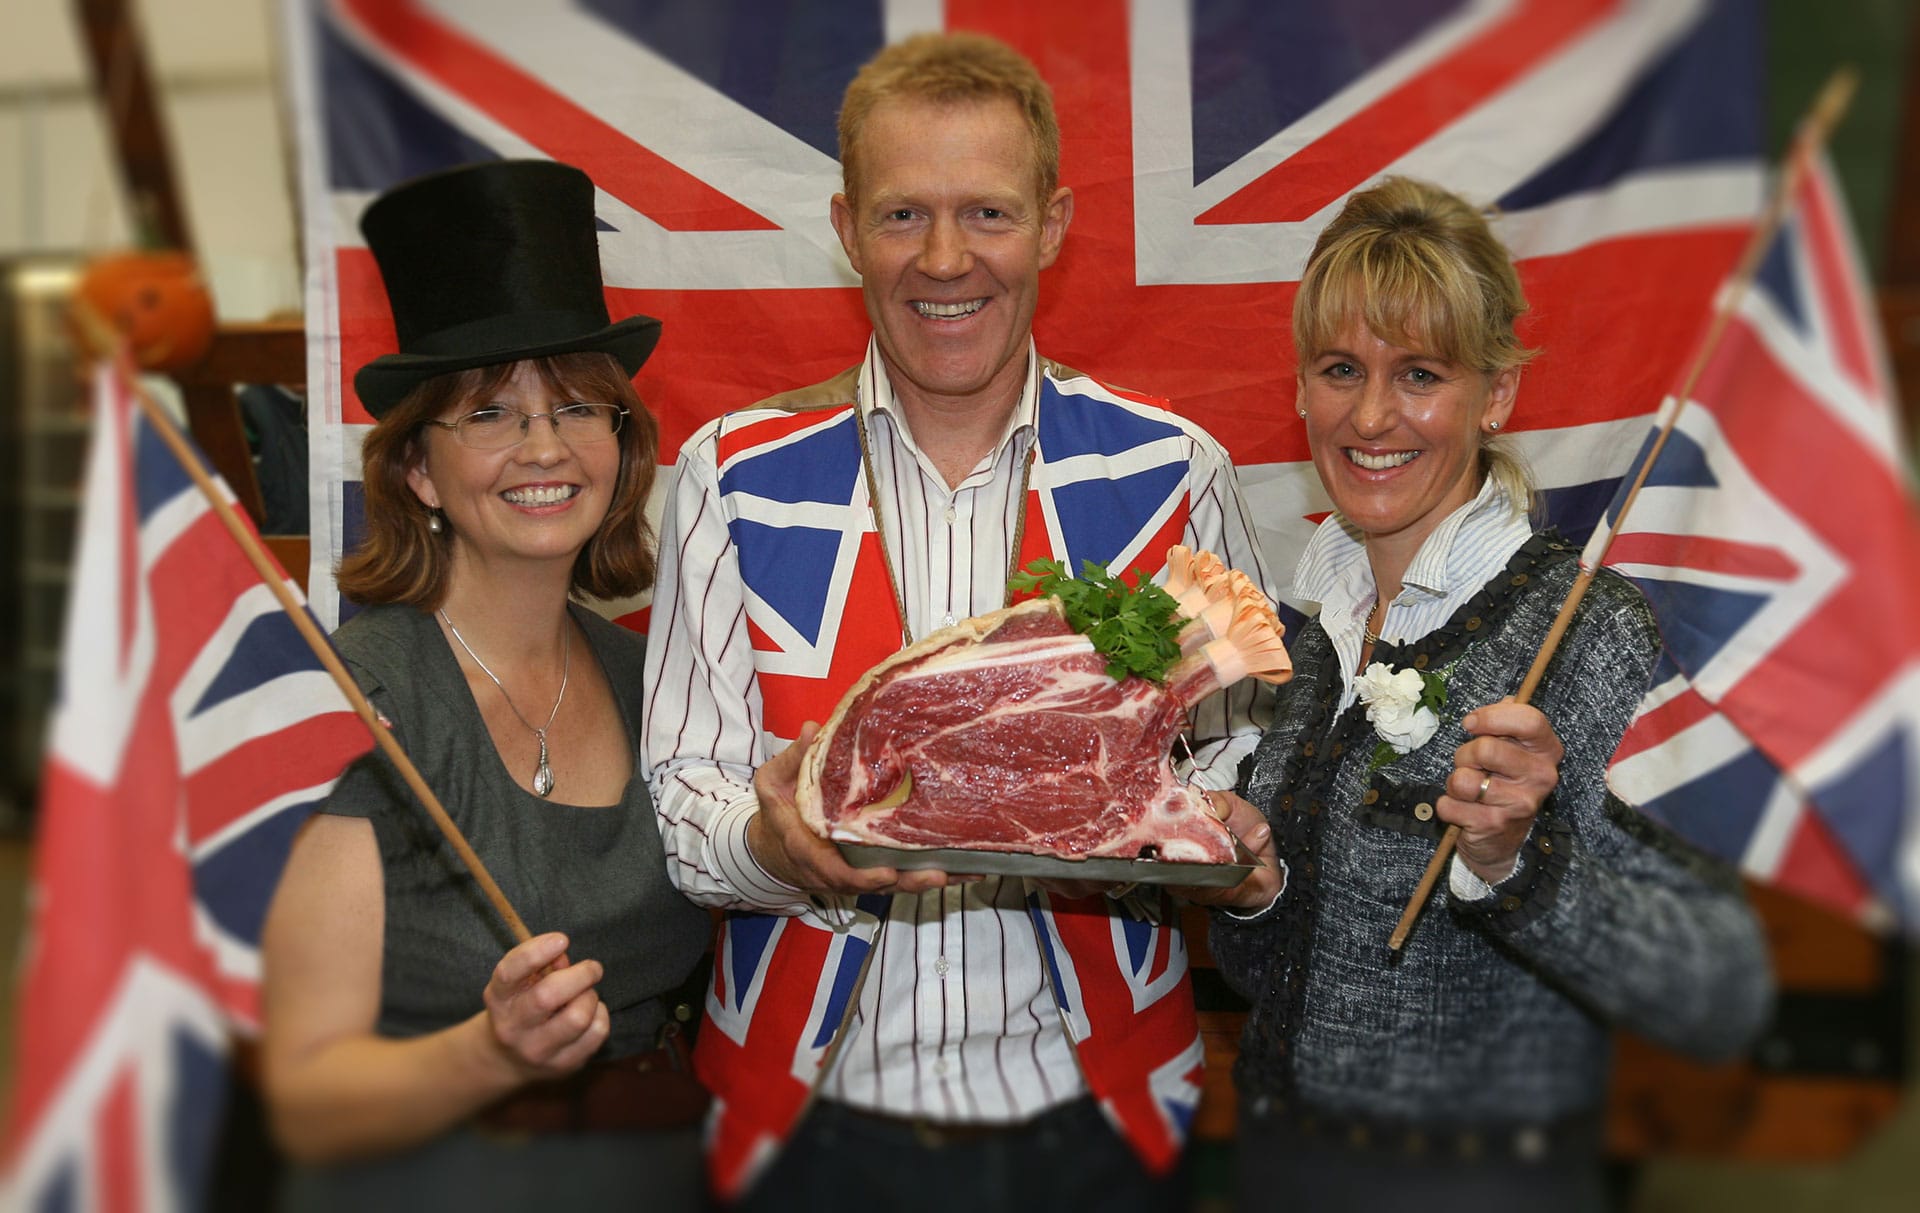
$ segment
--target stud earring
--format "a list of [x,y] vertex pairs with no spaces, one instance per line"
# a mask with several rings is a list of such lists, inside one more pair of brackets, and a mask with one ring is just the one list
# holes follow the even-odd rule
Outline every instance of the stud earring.
[[1305,419],[1307,415],[1305,408],[1299,408],[1297,411],[1298,415],[1301,419]]
[[1489,422],[1489,430],[1493,432],[1499,431],[1501,424],[1498,420],[1493,420]]
[[436,511],[431,511],[429,515],[428,528],[431,533],[436,534],[441,534],[444,530],[444,526],[440,514]]

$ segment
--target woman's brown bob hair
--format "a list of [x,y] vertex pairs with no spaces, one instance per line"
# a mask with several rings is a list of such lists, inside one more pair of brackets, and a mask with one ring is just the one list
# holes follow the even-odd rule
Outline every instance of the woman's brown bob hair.
[[[432,513],[407,485],[407,472],[424,458],[422,427],[459,407],[481,403],[512,375],[519,363],[511,362],[434,377],[415,388],[376,424],[361,444],[367,532],[363,543],[341,561],[335,577],[342,594],[361,604],[401,603],[432,612],[444,601],[453,534],[429,529]],[[608,600],[631,596],[652,586],[655,568],[654,538],[645,513],[656,468],[659,428],[614,357],[600,353],[572,353],[528,361],[556,398],[618,404],[630,411],[617,435],[621,458],[613,499],[601,524],[574,562],[570,590],[576,595]]]

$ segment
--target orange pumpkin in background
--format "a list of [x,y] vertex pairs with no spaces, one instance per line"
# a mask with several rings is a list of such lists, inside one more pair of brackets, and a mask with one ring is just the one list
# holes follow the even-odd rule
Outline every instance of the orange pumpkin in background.
[[214,336],[215,320],[212,299],[193,259],[185,253],[170,251],[140,251],[102,255],[88,263],[75,290],[76,302],[85,304],[129,340],[134,361],[143,369],[173,372],[191,365],[206,355]]

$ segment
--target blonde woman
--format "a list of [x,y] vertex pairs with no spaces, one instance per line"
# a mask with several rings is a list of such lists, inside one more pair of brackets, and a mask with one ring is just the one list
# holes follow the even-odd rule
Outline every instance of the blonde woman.
[[[1294,596],[1321,606],[1291,645],[1295,667],[1242,788],[1267,814],[1289,881],[1276,903],[1215,911],[1211,945],[1222,972],[1252,1003],[1238,1062],[1241,1209],[1601,1209],[1600,1128],[1612,1030],[1622,1026],[1703,1056],[1734,1054],[1761,1029],[1772,992],[1761,935],[1736,880],[1613,798],[1604,774],[1660,654],[1653,616],[1634,586],[1609,572],[1597,578],[1530,706],[1501,702],[1519,685],[1575,575],[1578,553],[1551,530],[1534,530],[1526,471],[1499,441],[1520,414],[1525,350],[1513,328],[1526,303],[1509,257],[1477,210],[1437,186],[1396,178],[1354,196],[1316,242],[1296,300],[1297,414],[1335,513],[1316,531],[1295,572]],[[1463,830],[1448,875],[1398,958],[1385,943],[1447,825]]]

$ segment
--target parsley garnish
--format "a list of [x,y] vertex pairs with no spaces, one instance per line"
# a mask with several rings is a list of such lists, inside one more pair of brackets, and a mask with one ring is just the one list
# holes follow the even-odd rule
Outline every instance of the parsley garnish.
[[1069,625],[1085,636],[1108,661],[1106,673],[1118,682],[1131,674],[1161,683],[1181,654],[1178,636],[1186,621],[1179,615],[1175,599],[1136,568],[1133,587],[1095,561],[1084,560],[1080,578],[1070,577],[1062,561],[1038,558],[1008,581],[1015,592],[1049,595],[1061,601]]

